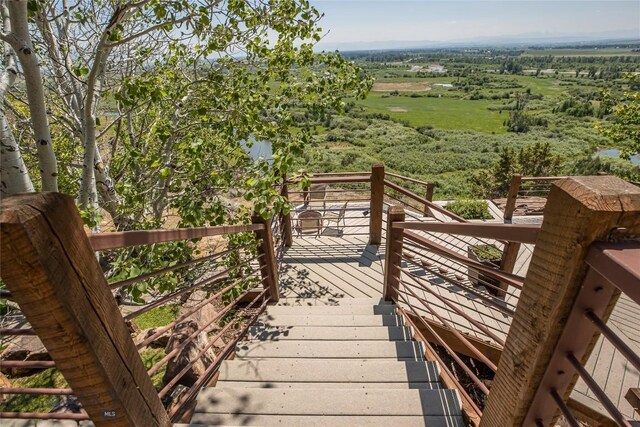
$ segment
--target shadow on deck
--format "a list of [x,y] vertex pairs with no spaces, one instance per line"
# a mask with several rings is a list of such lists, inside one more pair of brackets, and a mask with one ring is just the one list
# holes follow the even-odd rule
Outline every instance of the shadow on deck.
[[[338,305],[341,298],[381,297],[383,289],[386,234],[383,230],[383,242],[380,246],[368,244],[368,218],[361,214],[368,208],[362,205],[361,210],[354,209],[347,212],[346,223],[347,227],[338,232],[334,227],[322,232],[320,236],[294,236],[292,247],[286,250],[282,266],[280,287],[283,298],[316,298],[328,305]],[[512,318],[485,304],[472,286],[458,286],[418,265],[409,265],[403,261],[402,268],[410,271],[417,277],[425,279],[432,291],[461,308],[465,313],[480,322],[505,341]],[[624,397],[626,389],[640,387],[640,373],[606,340],[601,336],[585,368],[599,381],[613,402],[628,416],[633,416],[633,409]],[[624,294],[607,323],[629,339],[629,344],[640,352],[640,333],[631,323],[640,316],[639,308]],[[426,299],[432,307],[456,329],[486,342],[495,343],[492,339],[477,329],[467,320],[447,307],[427,292],[414,289],[418,297]],[[571,396],[579,402],[604,414],[605,410],[583,381],[579,380]],[[438,235],[438,243],[466,256],[466,246],[475,242],[473,237]],[[513,273],[522,277],[526,276],[534,245],[522,244]],[[516,308],[520,291],[514,290],[503,299],[489,297],[499,305],[512,310]],[[431,219],[412,212],[407,212],[408,221],[430,221]],[[421,304],[410,294],[407,299],[420,311]],[[420,314],[433,321],[438,321],[431,313],[423,309]],[[450,277],[457,272],[456,267],[451,265]],[[468,280],[458,280],[464,284],[468,284]]]

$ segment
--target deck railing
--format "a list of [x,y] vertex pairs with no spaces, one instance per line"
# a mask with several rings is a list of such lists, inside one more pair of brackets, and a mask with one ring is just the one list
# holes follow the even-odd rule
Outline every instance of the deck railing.
[[395,184],[402,188],[399,190],[394,190],[387,185],[385,196],[406,206],[410,206],[418,211],[422,212],[424,216],[430,216],[429,203],[421,203],[420,200],[416,200],[412,197],[405,194],[403,190],[408,190],[417,195],[415,191],[423,191],[424,197],[422,199],[432,203],[435,187],[435,183],[421,180],[389,172],[386,172],[385,176],[387,181]]
[[[518,174],[514,174],[511,180],[510,187],[508,192],[503,216],[505,220],[512,220],[517,207],[518,199],[538,197],[542,199],[546,199],[554,182],[560,180],[568,178],[565,176],[522,176]],[[542,215],[544,207],[544,201],[536,203],[537,209],[530,214]],[[631,180],[627,180],[628,183],[640,187],[640,182]],[[598,175],[601,176],[606,176],[606,172]]]
[[[640,231],[640,190],[618,178],[603,176],[599,177],[580,177],[558,180],[551,189],[542,227],[532,225],[407,222],[402,207],[390,206],[388,213],[384,297],[399,304],[400,311],[415,328],[427,347],[427,355],[444,365],[443,381],[454,385],[461,392],[464,410],[471,424],[486,426],[505,425],[554,425],[560,409],[570,425],[577,426],[575,417],[567,409],[574,403],[569,396],[579,374],[618,425],[631,425],[584,368],[598,335],[602,332],[637,370],[639,360],[637,354],[605,324],[621,290],[637,303],[640,298],[640,247],[637,242]],[[447,247],[433,235],[448,236],[453,234],[505,241],[508,245],[535,244],[527,277],[518,276],[494,266],[488,266],[471,259],[454,247]],[[464,300],[473,301],[475,312],[480,312],[482,321],[471,314]],[[611,243],[603,245],[597,240],[619,240],[636,239],[634,243]],[[457,300],[439,291],[442,287],[455,290]],[[629,390],[630,400],[638,392]]]
[[[5,294],[19,305],[32,328],[25,329],[3,329],[3,335],[39,335],[53,361],[2,361],[3,368],[58,369],[71,388],[50,389],[1,388],[4,395],[75,395],[82,404],[83,413],[32,413],[10,412],[0,413],[0,418],[90,420],[99,425],[167,425],[180,419],[201,388],[213,380],[221,363],[235,351],[235,345],[265,308],[268,301],[278,301],[278,272],[271,222],[255,215],[251,224],[166,230],[146,230],[86,235],[74,201],[55,192],[15,196],[3,201],[2,222],[2,277],[10,292]],[[94,254],[115,260],[122,256],[144,262],[165,244],[195,245],[205,255],[151,269],[147,264],[144,272],[108,283]],[[182,308],[178,317],[164,325],[156,327],[134,343],[129,332],[133,321],[151,310],[178,303],[184,296],[202,290],[202,301],[193,301],[191,306]],[[126,304],[124,312],[116,302],[116,296],[126,298],[129,290],[164,278],[176,283],[175,290],[148,298],[140,305]],[[165,353],[142,360],[162,337],[171,334]],[[244,234],[243,242],[220,245],[219,236]],[[215,314],[199,318],[204,307],[216,305]],[[162,385],[155,389],[151,381],[164,373]],[[253,290],[261,282],[263,291]]]
[[[369,235],[369,230],[363,232],[362,229],[370,229],[370,218],[376,215],[372,211],[372,172],[342,172],[340,173],[323,173],[313,174],[308,180],[308,186],[304,187],[298,186],[296,181],[288,181],[289,187],[288,193],[292,206],[291,224],[293,238],[304,235],[341,237],[345,235]],[[304,210],[312,210],[320,216],[316,225],[303,230],[298,217]],[[362,219],[348,224],[346,222],[346,216],[354,212],[362,213]],[[323,197],[311,198],[313,192]],[[330,215],[334,221],[326,220]],[[315,189],[311,186],[320,186]]]
[[[535,196],[543,198],[547,197],[553,183],[558,180],[565,179],[567,176],[522,176],[518,174],[514,174],[511,180],[510,187],[508,192],[503,216],[505,220],[511,220],[516,209],[518,198],[533,197]],[[542,214],[541,210],[538,214]]]
[[[631,427],[631,424],[607,395],[603,388],[583,366],[585,353],[591,350],[593,337],[598,334],[602,334],[636,371],[640,373],[640,356],[628,345],[629,339],[625,336],[617,333],[605,323],[620,294],[625,294],[636,304],[640,304],[640,243],[614,242],[616,243],[596,243],[592,245],[585,259],[587,270],[559,340],[526,416],[525,424],[548,425],[553,419],[558,408],[570,425],[576,427],[580,425],[564,398],[573,385],[572,380],[576,372],[599,401],[617,425]],[[628,393],[633,393],[631,388]]]
[[[443,383],[460,391],[464,410],[471,425],[553,425],[561,410],[572,426],[569,394],[580,375],[619,424],[625,422],[582,368],[601,333],[638,369],[638,355],[605,325],[621,290],[638,304],[640,284],[637,241],[640,231],[640,189],[611,176],[557,179],[551,187],[542,226],[480,223],[470,223],[385,177],[384,166],[375,164],[370,173],[317,174],[311,182],[330,184],[327,201],[348,199],[366,204],[369,242],[380,245],[386,221],[386,248],[383,291],[385,299],[394,301],[425,346],[427,358],[440,361]],[[254,215],[252,224],[169,230],[146,230],[86,235],[72,199],[52,192],[11,197],[2,201],[2,277],[10,290],[2,294],[19,304],[31,328],[2,330],[5,335],[39,335],[53,361],[14,361],[3,367],[60,370],[70,387],[46,390],[1,388],[1,394],[77,395],[86,413],[65,414],[3,413],[0,417],[91,420],[98,425],[167,425],[182,418],[201,387],[215,381],[217,369],[268,302],[279,299],[278,272],[295,227],[294,215],[279,214],[269,221]],[[181,259],[131,275],[104,274],[95,256],[96,250],[108,258],[137,258],[177,243],[201,246],[202,257]],[[195,289],[207,289],[208,296],[135,343],[130,337],[130,321],[155,308],[172,304]],[[198,314],[201,308],[217,300],[216,316],[182,335],[182,342],[145,367],[138,353]],[[183,366],[157,390],[150,379],[213,324],[219,328],[191,355],[204,366],[199,376],[182,387],[176,387],[197,361]],[[115,297],[126,298],[128,292],[120,292],[167,276],[179,281],[174,291],[161,293],[122,314]],[[494,245],[503,253],[499,265],[490,265],[469,257],[469,246]],[[384,218],[384,191],[393,190],[429,209],[429,217],[411,207],[389,206]],[[521,245],[535,246],[526,278],[512,272]],[[304,203],[304,189],[298,190],[285,180],[279,191],[295,203]],[[239,236],[226,246],[206,245],[207,239],[219,239],[221,235]],[[244,319],[240,328],[225,320],[232,311]],[[212,361],[207,352],[223,337],[224,343]],[[456,298],[438,291],[444,287],[455,292]],[[472,302],[480,318],[468,312]],[[251,289],[261,282],[262,290]]]
[[[439,362],[444,372],[442,380],[460,391],[465,411],[471,423],[477,425],[480,421],[484,404],[489,393],[487,381],[492,379],[497,368],[498,357],[505,343],[504,330],[507,330],[515,312],[517,299],[525,278],[503,271],[497,266],[490,266],[469,258],[466,252],[445,246],[435,236],[471,236],[480,238],[518,243],[536,243],[539,226],[523,225],[420,222],[407,222],[403,207],[391,206],[388,212],[384,297],[397,303],[401,312],[417,332],[427,349],[428,355]],[[468,306],[453,298],[441,289],[454,289],[460,298],[475,302],[474,312],[478,310],[477,304],[483,305],[482,322],[472,315]],[[462,375],[471,381],[463,385],[459,379]],[[444,316],[445,311],[452,316]]]

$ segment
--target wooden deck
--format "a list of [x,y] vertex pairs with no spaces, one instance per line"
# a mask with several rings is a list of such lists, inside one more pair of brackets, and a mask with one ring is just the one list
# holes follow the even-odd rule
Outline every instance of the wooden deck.
[[[290,298],[291,304],[304,298],[320,298],[328,304],[337,304],[339,299],[378,297],[382,296],[383,270],[385,251],[384,239],[380,247],[368,244],[368,216],[363,215],[368,209],[367,205],[348,204],[346,227],[342,232],[334,227],[324,229],[320,236],[294,236],[293,246],[286,251],[281,274],[281,291],[283,297]],[[629,417],[638,416],[624,398],[629,387],[640,387],[640,374],[605,340],[601,338],[586,367],[605,389],[611,400]],[[480,321],[500,337],[505,339],[509,329],[511,318],[483,304],[471,293],[462,288],[454,286],[419,267],[403,263],[403,268],[429,280],[432,290],[464,310],[467,314]],[[640,317],[640,308],[627,298],[622,297],[609,321],[610,326],[619,330],[640,353],[640,332],[636,325]],[[468,322],[425,291],[413,291],[426,300],[439,314],[461,331],[467,332],[485,341],[493,341]],[[579,402],[605,413],[599,403],[580,380],[571,396]],[[467,256],[460,238],[469,244],[475,243],[475,238],[440,235],[439,243]],[[522,245],[514,272],[525,277],[533,251],[533,245]],[[516,307],[519,291],[514,291],[504,299],[504,304]],[[407,212],[407,221],[428,221],[433,220],[416,213]],[[416,307],[423,307],[415,298],[409,297],[410,302]],[[433,315],[424,310],[420,313],[434,320]]]
[[376,298],[343,298],[329,301],[321,298],[293,299],[282,298],[277,304],[271,305],[250,329],[247,340],[238,343],[234,359],[224,361],[215,387],[205,387],[200,392],[191,421],[192,425],[364,426],[387,425],[446,427],[460,427],[464,425],[458,392],[441,386],[438,363],[425,360],[422,344],[413,340],[410,329],[404,326],[403,318],[397,315],[395,305]]

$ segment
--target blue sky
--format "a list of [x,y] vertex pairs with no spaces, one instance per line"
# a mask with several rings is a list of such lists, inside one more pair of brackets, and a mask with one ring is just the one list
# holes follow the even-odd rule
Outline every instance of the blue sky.
[[531,0],[475,1],[450,0],[446,1],[413,0],[409,1],[338,0],[311,1],[319,11],[326,13],[320,25],[328,33],[319,46],[327,49],[346,47],[355,43],[386,41],[448,41],[521,34],[556,35],[593,35],[601,33],[614,35],[618,33],[630,34],[640,39],[640,1],[535,1]]

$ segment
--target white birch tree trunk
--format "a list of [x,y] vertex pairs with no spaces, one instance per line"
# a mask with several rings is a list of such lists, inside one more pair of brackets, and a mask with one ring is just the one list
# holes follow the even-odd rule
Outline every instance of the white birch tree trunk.
[[97,147],[96,146],[95,151],[94,173],[96,188],[102,200],[102,206],[110,215],[117,230],[125,231],[131,228],[131,219],[128,217],[119,213],[118,208],[120,204],[120,199],[117,193],[113,180],[110,176],[108,166],[104,163]]
[[[0,81],[0,194],[7,195],[23,192],[35,192],[33,184],[21,154],[20,148],[14,136],[4,111],[4,101],[6,93],[13,85],[16,79],[18,73],[14,49],[8,43],[3,42],[4,55],[5,59],[4,64],[5,66]],[[11,23],[9,17],[9,13],[5,0],[0,2],[0,9],[3,25],[3,31],[7,33],[11,31]]]
[[0,175],[1,179],[0,194],[4,195],[10,195],[22,192],[31,192],[35,191],[26,166],[21,155],[20,149],[15,139],[3,110],[4,109],[0,109]]
[[[80,187],[79,202],[81,208],[85,208],[93,195],[91,189],[96,189],[96,170],[94,166],[96,163],[96,157],[98,150],[96,138],[96,127],[97,107],[101,89],[101,81],[106,63],[114,46],[108,42],[113,31],[128,14],[127,10],[119,8],[115,11],[109,23],[102,34],[96,47],[94,60],[87,78],[87,86],[83,110],[83,120],[84,129],[82,133],[84,140],[84,145],[83,170]],[[102,164],[102,160],[98,163]]]
[[58,191],[58,168],[51,138],[45,102],[44,87],[39,64],[34,51],[28,27],[27,0],[9,0],[7,4],[11,25],[11,33],[3,32],[3,40],[9,43],[17,54],[22,66],[27,90],[27,95],[34,137],[36,144],[43,191]]

